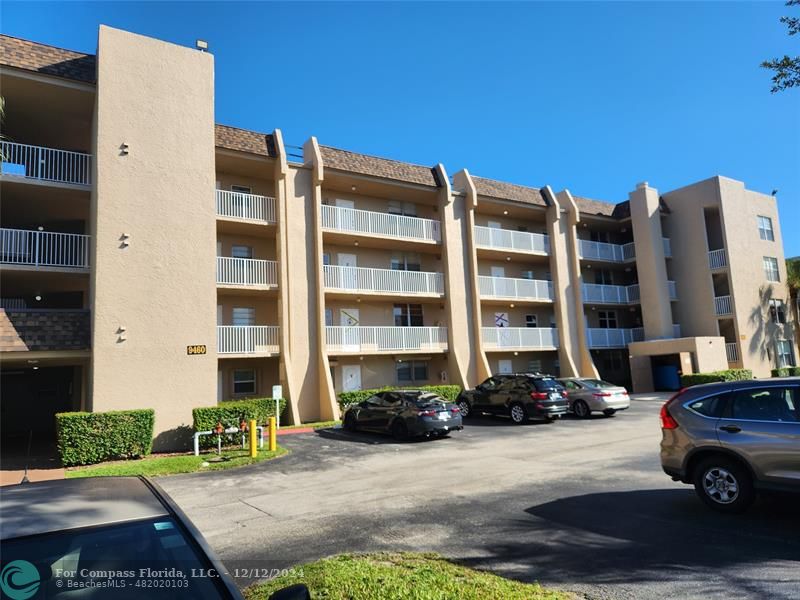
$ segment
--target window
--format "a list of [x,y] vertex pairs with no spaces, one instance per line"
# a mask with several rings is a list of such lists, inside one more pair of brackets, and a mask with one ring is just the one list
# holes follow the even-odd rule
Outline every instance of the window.
[[422,304],[395,304],[393,311],[395,326],[423,326],[423,321]]
[[792,344],[790,340],[777,340],[777,362],[779,368],[795,365]]
[[526,314],[525,317],[526,327],[535,328],[538,326],[537,323],[537,315],[533,314]]
[[327,266],[331,264],[331,257],[330,253],[323,253],[322,257],[323,259],[323,265]]
[[528,362],[528,372],[533,373],[537,373],[542,371],[542,363],[541,359],[535,359]]
[[617,316],[616,311],[598,311],[599,323],[599,328],[617,328]]
[[528,232],[528,228],[526,226],[518,225],[517,227],[517,231],[522,232]]
[[404,202],[393,200],[389,202],[389,208],[388,210],[389,214],[401,215],[408,216],[416,216],[416,205],[410,202]]
[[255,308],[249,307],[234,307],[233,310],[232,325],[237,326],[250,326],[255,325]]
[[688,408],[702,415],[710,417],[720,417],[725,407],[725,396],[712,396],[714,397],[704,398],[693,402],[688,405]]
[[775,387],[757,389],[743,390],[732,393],[731,397],[730,418],[735,419],[780,422],[798,422],[797,407],[797,399],[791,389]]
[[618,351],[612,351],[603,352],[602,360],[603,360],[603,371],[617,372],[623,370],[623,361],[622,354]]
[[428,363],[424,361],[405,361],[396,363],[396,375],[398,383],[407,383],[424,382],[428,380]]
[[595,242],[608,243],[609,241],[609,236],[608,232],[604,231],[590,231],[590,240]]
[[393,253],[390,262],[390,267],[392,270],[411,271],[420,271],[420,255],[417,253]]
[[766,280],[774,282],[778,282],[780,281],[778,265],[777,259],[773,257],[763,257],[763,267],[765,272]]
[[611,270],[607,269],[596,269],[595,272],[595,284],[604,285],[613,285],[613,276]]
[[256,379],[255,370],[251,369],[236,369],[233,373],[233,391],[234,395],[252,394],[256,394]]
[[565,386],[567,390],[580,390],[581,386],[577,383],[573,381],[567,380],[569,381],[564,382],[564,386]]
[[325,308],[325,325],[328,326],[333,326],[333,312],[331,308]]
[[786,324],[786,306],[783,300],[777,299],[769,299],[769,310],[771,321],[778,324]]
[[239,245],[233,245],[231,252],[232,257],[237,258],[253,259],[253,251],[252,247]]
[[774,233],[772,227],[772,222],[771,218],[762,216],[757,217],[758,222],[758,226],[760,239],[770,241],[774,241]]
[[252,191],[251,187],[247,186],[236,185],[232,185],[231,187],[231,191],[237,193],[251,194],[253,192]]

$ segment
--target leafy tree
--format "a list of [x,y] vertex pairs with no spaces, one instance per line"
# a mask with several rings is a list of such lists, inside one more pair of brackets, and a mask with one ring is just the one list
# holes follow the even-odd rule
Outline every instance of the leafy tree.
[[[800,85],[800,56],[791,57],[786,54],[784,57],[762,62],[761,67],[774,71],[772,79],[773,85],[770,92],[774,93]],[[786,24],[790,36],[800,33],[800,17],[792,17],[784,16],[780,18],[780,22]],[[786,6],[800,6],[800,0],[787,0]]]

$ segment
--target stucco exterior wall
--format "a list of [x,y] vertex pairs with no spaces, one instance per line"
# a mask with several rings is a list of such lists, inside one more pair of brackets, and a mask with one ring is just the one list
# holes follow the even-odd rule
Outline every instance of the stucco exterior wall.
[[332,360],[335,384],[334,388],[337,393],[342,392],[342,366],[351,365],[359,365],[361,369],[361,389],[379,388],[386,386],[399,386],[410,387],[416,385],[438,385],[444,383],[451,384],[453,381],[442,382],[439,374],[443,371],[448,371],[448,362],[445,355],[427,354],[418,356],[412,355],[404,355],[399,359],[406,362],[415,361],[425,361],[428,366],[428,379],[424,381],[416,381],[412,383],[397,381],[397,359],[393,356],[339,356]]
[[[215,283],[214,146],[214,67],[211,55],[103,26],[99,27],[96,120],[96,187],[92,200],[92,230],[96,238],[92,261],[93,368],[91,382],[91,409],[98,411],[147,407],[156,409],[154,449],[165,449],[184,442],[182,427],[192,425],[191,408],[216,403]],[[188,356],[186,346],[205,343],[209,354]]]

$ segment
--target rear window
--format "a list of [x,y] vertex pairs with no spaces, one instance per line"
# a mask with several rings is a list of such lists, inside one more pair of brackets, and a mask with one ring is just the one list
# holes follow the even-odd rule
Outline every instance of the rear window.
[[556,390],[560,391],[564,389],[563,385],[559,382],[553,378],[542,378],[538,379],[533,379],[533,383],[535,388],[539,391],[549,391]]
[[413,396],[409,397],[408,399],[413,401],[418,404],[428,404],[434,402],[445,402],[440,396],[432,393],[426,393],[424,394],[420,394]]
[[580,381],[589,387],[600,388],[612,388],[619,387],[617,385],[597,379],[586,379]]
[[687,407],[693,411],[705,416],[717,418],[720,417],[724,409],[725,401],[725,395],[719,395],[696,400],[688,404]]

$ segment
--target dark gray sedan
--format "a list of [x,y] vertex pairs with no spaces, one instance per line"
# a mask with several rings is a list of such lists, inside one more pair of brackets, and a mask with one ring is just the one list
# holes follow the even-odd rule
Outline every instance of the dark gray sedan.
[[392,434],[396,439],[401,440],[411,437],[442,437],[453,431],[463,429],[459,406],[445,400],[436,394],[422,390],[391,390],[377,393],[366,400],[348,407],[343,417],[343,427],[349,431],[366,430]]

